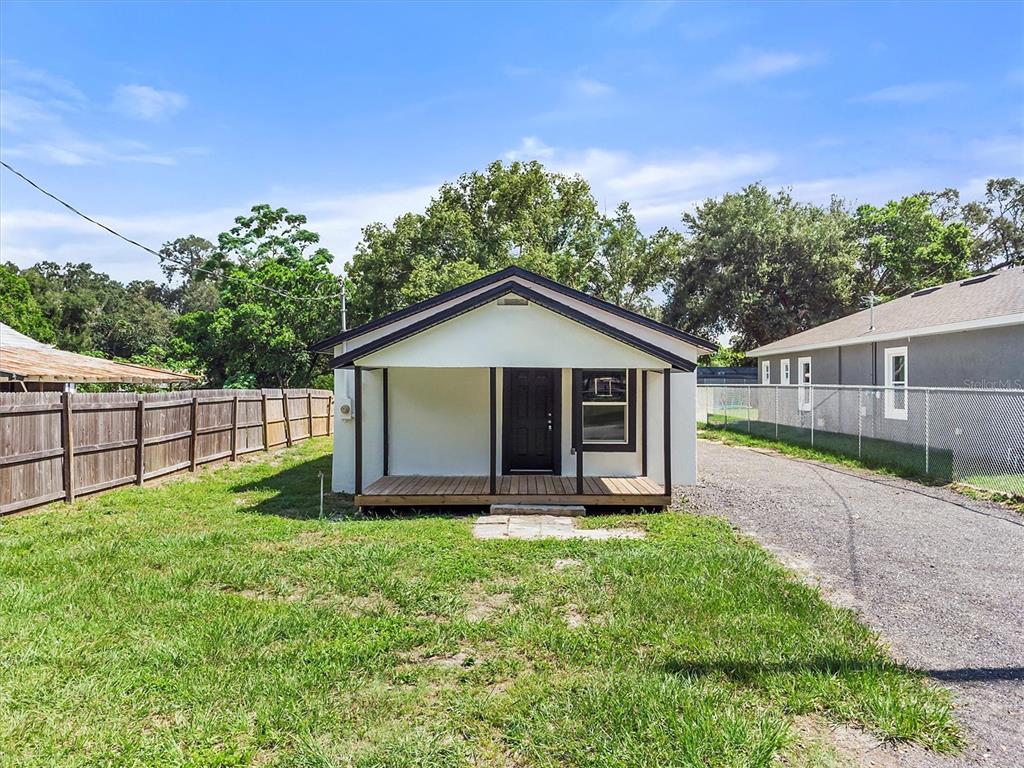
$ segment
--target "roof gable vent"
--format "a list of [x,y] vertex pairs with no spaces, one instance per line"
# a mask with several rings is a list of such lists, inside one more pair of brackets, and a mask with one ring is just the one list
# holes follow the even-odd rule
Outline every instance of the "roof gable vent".
[[519,296],[510,295],[498,299],[496,303],[500,306],[528,306],[528,300]]

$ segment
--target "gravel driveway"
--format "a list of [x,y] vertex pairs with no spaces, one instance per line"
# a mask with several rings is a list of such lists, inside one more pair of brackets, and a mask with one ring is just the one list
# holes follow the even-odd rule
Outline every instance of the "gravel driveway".
[[899,750],[894,761],[903,766],[1024,766],[1024,518],[1011,511],[940,489],[869,473],[699,440],[698,486],[680,489],[694,512],[722,515],[777,554],[788,565],[817,581],[829,598],[857,611],[892,647],[895,656],[953,689],[958,717],[967,730],[968,748],[960,757],[944,760],[917,750]]

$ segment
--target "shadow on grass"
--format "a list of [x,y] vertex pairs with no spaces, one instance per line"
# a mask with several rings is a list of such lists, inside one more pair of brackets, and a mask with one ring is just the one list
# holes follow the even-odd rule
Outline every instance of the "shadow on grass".
[[231,490],[237,493],[255,493],[260,496],[259,500],[247,506],[240,507],[240,511],[271,515],[301,520],[316,519],[321,516],[320,498],[321,474],[323,481],[323,518],[353,517],[356,511],[349,494],[338,494],[330,492],[332,456],[328,454],[279,470],[268,476],[252,482],[236,484]]
[[[873,671],[900,666],[892,662],[871,662],[825,657],[813,657],[808,659],[783,662],[767,662],[763,663],[725,659],[709,662],[687,662],[673,659],[665,663],[664,668],[668,673],[697,677],[721,675],[733,681],[743,684],[755,682],[767,675],[808,673],[827,675]],[[1006,667],[973,667],[938,670],[919,669],[914,670],[932,679],[948,682],[1024,681],[1024,667],[1010,666]]]
[[[230,489],[239,494],[253,492],[261,497],[258,501],[240,507],[238,511],[278,516],[291,519],[306,520],[323,518],[333,520],[356,519],[410,519],[418,517],[450,518],[481,514],[487,508],[473,507],[412,507],[393,508],[379,507],[357,510],[350,494],[330,492],[332,456],[328,454],[277,471],[257,481],[238,484]],[[321,473],[323,477],[323,505],[322,514],[320,505]]]

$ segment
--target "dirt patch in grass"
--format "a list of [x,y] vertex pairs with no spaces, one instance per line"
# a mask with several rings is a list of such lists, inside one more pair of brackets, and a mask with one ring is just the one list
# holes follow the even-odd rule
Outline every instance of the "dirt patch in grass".
[[577,629],[585,626],[602,625],[606,624],[606,617],[603,615],[592,615],[587,613],[575,603],[568,603],[560,607],[559,613],[566,624],[570,629]]
[[505,578],[486,582],[473,582],[461,593],[466,605],[465,619],[472,623],[496,620],[517,610],[513,592],[519,581]]
[[780,758],[779,762],[788,768],[845,768],[849,767],[868,768],[897,768],[901,764],[900,753],[909,747],[899,749],[883,742],[865,730],[854,725],[831,723],[816,715],[803,715],[795,718],[792,725],[793,742]]
[[480,662],[481,656],[471,649],[464,649],[453,653],[426,653],[421,650],[414,651],[403,656],[403,666],[431,666],[450,669],[469,668]]
[[554,570],[564,570],[579,567],[583,565],[583,561],[572,558],[559,558],[554,561],[552,566]]
[[483,584],[476,583],[463,595],[467,605],[466,618],[469,622],[475,623],[490,620],[499,615],[507,612],[514,596],[508,591],[493,592],[487,590]]

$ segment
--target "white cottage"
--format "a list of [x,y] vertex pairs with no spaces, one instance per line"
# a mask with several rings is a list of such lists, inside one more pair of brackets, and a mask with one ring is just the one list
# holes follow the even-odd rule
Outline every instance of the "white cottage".
[[332,490],[353,493],[357,506],[438,506],[525,503],[637,506],[664,506],[670,502],[672,485],[696,482],[695,371],[697,356],[716,349],[714,344],[517,267],[511,267],[322,341],[313,349],[334,352],[336,410]]

